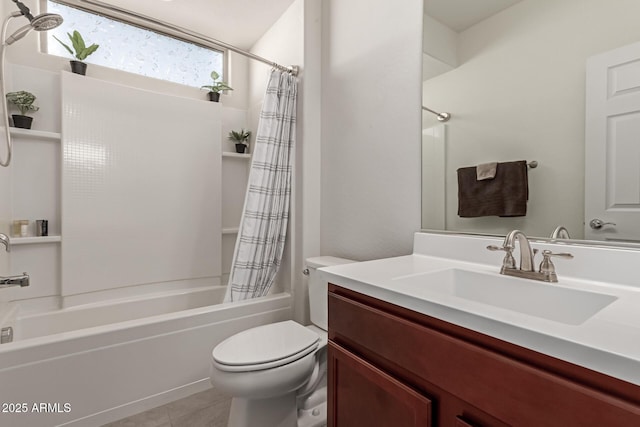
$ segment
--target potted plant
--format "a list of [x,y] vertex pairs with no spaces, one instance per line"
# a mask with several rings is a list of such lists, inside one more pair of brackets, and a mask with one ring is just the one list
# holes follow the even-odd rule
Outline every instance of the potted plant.
[[248,141],[251,135],[251,131],[242,129],[239,131],[231,131],[228,136],[228,139],[235,142],[236,152],[239,153],[244,153],[246,149]]
[[222,81],[217,81],[220,79],[220,75],[215,71],[211,71],[211,77],[213,81],[213,85],[207,85],[201,86],[201,88],[210,90],[208,93],[210,101],[215,102],[219,102],[220,92],[224,90],[234,90],[227,83]]
[[53,36],[65,49],[78,60],[70,60],[71,68],[73,73],[84,75],[86,74],[87,64],[83,62],[86,58],[98,49],[99,45],[93,44],[87,47],[81,34],[75,29],[72,34],[68,33],[67,34],[72,43],[73,49],[56,37]]
[[17,107],[20,111],[20,115],[16,114],[12,115],[14,127],[27,129],[31,129],[33,118],[25,114],[30,111],[38,111],[40,108],[34,105],[36,98],[32,93],[25,91],[18,91],[16,92],[11,92],[6,94],[7,101]]

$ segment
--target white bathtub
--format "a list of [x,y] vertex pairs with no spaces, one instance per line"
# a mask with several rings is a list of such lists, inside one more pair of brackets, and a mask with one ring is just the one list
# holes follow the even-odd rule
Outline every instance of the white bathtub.
[[232,334],[250,327],[291,318],[291,296],[285,293],[245,302],[221,304],[224,288],[214,286],[109,301],[97,304],[86,304],[44,313],[20,315],[19,307],[14,304],[0,308],[0,327],[13,326],[15,342],[0,345],[0,426],[30,427],[64,425],[69,426],[98,426],[183,397],[210,387],[209,368],[211,350],[218,343]]

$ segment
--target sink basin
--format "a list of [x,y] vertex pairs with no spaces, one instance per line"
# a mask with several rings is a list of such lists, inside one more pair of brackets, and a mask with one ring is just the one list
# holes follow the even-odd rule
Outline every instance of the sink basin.
[[416,287],[426,292],[447,295],[482,304],[501,308],[541,318],[572,325],[579,325],[616,300],[616,296],[562,287],[556,284],[550,284],[523,279],[453,268],[436,272],[396,278],[399,288],[409,287],[416,292]]

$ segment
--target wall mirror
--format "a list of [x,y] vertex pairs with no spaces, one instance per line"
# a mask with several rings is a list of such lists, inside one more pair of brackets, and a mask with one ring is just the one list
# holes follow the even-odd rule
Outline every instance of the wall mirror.
[[[423,164],[422,229],[502,235],[513,229],[522,229],[528,236],[549,237],[558,224],[565,226],[573,239],[595,238],[585,234],[585,177],[607,180],[585,162],[585,132],[586,64],[588,58],[640,41],[640,30],[636,18],[640,13],[640,2],[628,0],[425,0],[423,74],[423,106],[452,115],[446,123],[439,122],[435,114],[423,110],[422,141]],[[538,161],[538,168],[528,170],[529,199],[526,216],[461,218],[457,215],[458,203],[457,168],[495,161],[500,162],[515,160]],[[640,242],[640,237],[620,233],[601,239],[625,243]],[[630,182],[628,188],[640,187],[639,182]]]

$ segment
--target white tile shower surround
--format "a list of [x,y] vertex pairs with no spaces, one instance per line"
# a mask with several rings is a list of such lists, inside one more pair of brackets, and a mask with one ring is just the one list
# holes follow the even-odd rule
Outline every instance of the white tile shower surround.
[[213,388],[152,409],[105,425],[102,427],[227,427],[231,398]]
[[[62,277],[62,296],[143,284],[202,277],[219,278],[221,274],[221,106],[209,102],[167,95],[62,72],[62,196],[62,227],[64,234],[61,245]],[[101,93],[100,104],[95,104],[95,93]],[[176,117],[181,117],[177,126]]]
[[[14,90],[27,86],[37,93],[41,109],[35,113],[34,133],[25,131],[15,138],[13,167],[11,172],[2,167],[0,173],[0,195],[2,200],[12,200],[0,206],[5,218],[48,218],[50,235],[61,235],[61,196],[60,180],[62,164],[60,142],[61,120],[61,74],[68,72],[52,71],[15,64],[8,64],[8,88]],[[7,301],[23,300],[22,309],[32,311],[46,311],[67,303],[75,305],[77,295],[66,297],[63,304],[60,292],[62,288],[60,259],[62,243],[50,241],[46,243],[16,245],[11,256],[0,259],[0,269],[7,275],[28,270],[32,279],[32,287],[16,289],[6,289],[1,292],[0,299]],[[247,111],[225,105],[202,101],[202,108],[221,108],[221,148],[233,156],[222,157],[221,210],[223,235],[221,252],[222,266],[221,283],[226,283],[236,238],[233,230],[237,228],[243,204],[250,158],[235,157],[235,147],[224,138],[231,129],[248,128]],[[145,287],[114,288],[104,292],[117,292]],[[82,83],[94,82],[90,76]],[[48,137],[37,136],[43,130]],[[98,296],[97,292],[85,295]],[[157,283],[149,286],[163,286]]]

